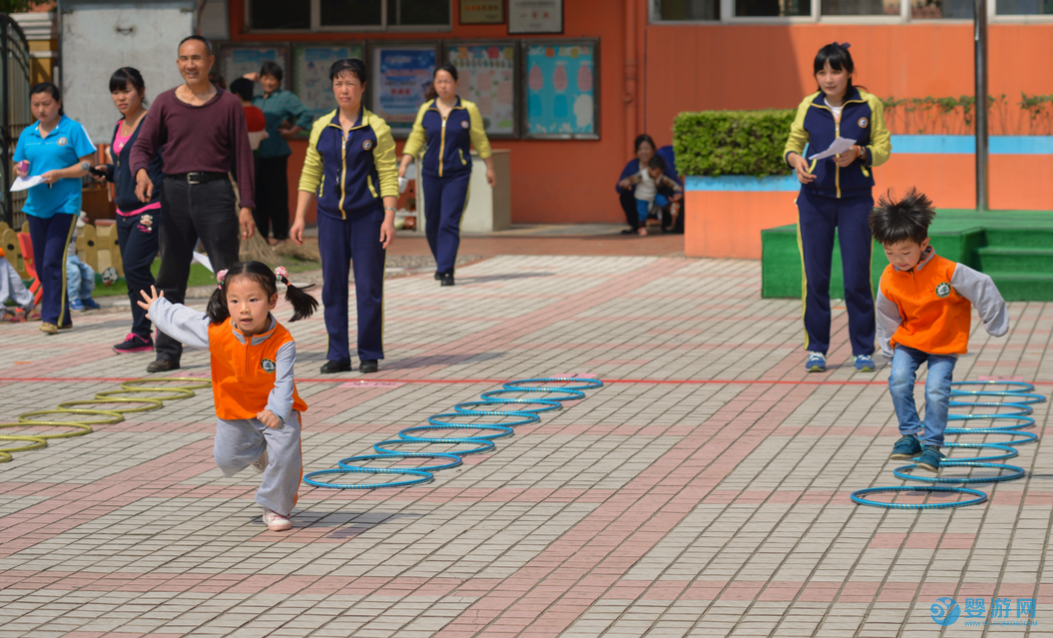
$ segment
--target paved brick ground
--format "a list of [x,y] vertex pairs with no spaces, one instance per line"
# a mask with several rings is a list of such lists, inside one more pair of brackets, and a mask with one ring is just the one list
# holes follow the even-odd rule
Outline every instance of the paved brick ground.
[[[345,636],[928,636],[1053,636],[1053,576],[1046,561],[1053,500],[1053,455],[1043,442],[1020,448],[1024,480],[984,488],[991,501],[968,509],[913,512],[856,507],[847,496],[860,487],[897,484],[886,458],[897,432],[881,369],[875,374],[857,374],[850,365],[843,310],[837,311],[830,373],[803,374],[799,302],[760,300],[758,263],[650,257],[503,257],[488,259],[459,270],[457,288],[441,288],[428,275],[389,280],[387,286],[387,359],[372,385],[355,373],[319,379],[327,339],[320,318],[289,325],[299,344],[299,389],[311,407],[305,418],[304,457],[307,470],[322,469],[509,379],[578,372],[599,375],[608,385],[500,441],[494,453],[466,457],[466,464],[421,487],[360,492],[302,488],[292,533],[268,533],[252,500],[256,474],[224,479],[211,461],[212,399],[207,391],[76,439],[59,440],[0,466],[0,637]],[[116,379],[141,377],[149,357],[111,354],[130,322],[118,311],[77,317],[74,331],[47,338],[30,325],[0,326],[0,404],[5,418],[119,387]],[[1053,380],[1053,359],[1047,355],[1053,306],[1016,302],[1009,338],[992,340],[977,326],[956,378],[1024,377],[1048,394]],[[970,598],[1037,598],[1037,627],[937,626],[929,610],[939,597]],[[189,350],[181,374],[207,376],[207,352]],[[1049,409],[1039,405],[1036,432],[1044,434]]]

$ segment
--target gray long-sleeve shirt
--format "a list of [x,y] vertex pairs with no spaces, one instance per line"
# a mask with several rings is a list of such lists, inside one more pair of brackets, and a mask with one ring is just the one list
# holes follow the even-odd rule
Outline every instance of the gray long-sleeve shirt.
[[[209,318],[205,313],[196,311],[181,304],[173,304],[163,297],[156,300],[149,309],[150,317],[158,329],[175,339],[189,346],[209,348]],[[275,361],[276,369],[274,386],[269,394],[266,409],[279,418],[283,424],[287,421],[293,406],[294,376],[294,366],[296,355],[295,342],[289,341],[279,348]],[[250,345],[258,345],[270,338],[270,333],[263,336],[252,336]],[[245,344],[245,336],[231,326],[231,330],[241,343]],[[269,315],[268,332],[277,324],[276,319]]]

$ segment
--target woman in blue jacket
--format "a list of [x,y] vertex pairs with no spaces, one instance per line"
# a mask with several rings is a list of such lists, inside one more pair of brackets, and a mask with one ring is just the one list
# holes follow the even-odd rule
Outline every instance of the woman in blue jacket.
[[[888,160],[891,150],[890,135],[885,125],[881,99],[851,84],[854,65],[847,44],[832,43],[820,49],[812,66],[820,89],[805,98],[798,108],[784,152],[784,158],[802,184],[797,203],[799,211],[798,235],[803,267],[803,315],[805,331],[806,369],[812,372],[825,372],[831,327],[829,289],[834,235],[837,230],[841,250],[850,339],[856,370],[874,372],[875,316],[871,277],[872,241],[867,218],[874,205],[872,192],[875,182],[872,169]],[[855,140],[850,149],[836,156],[809,160],[804,155],[806,146],[811,157],[826,150],[838,137]]]
[[149,291],[156,282],[150,267],[158,252],[158,237],[163,219],[161,190],[163,181],[163,161],[160,153],[149,165],[148,172],[154,187],[151,201],[144,205],[135,194],[136,181],[131,174],[129,156],[139,133],[139,125],[147,113],[144,81],[139,71],[130,67],[123,67],[114,72],[110,79],[109,87],[114,104],[123,117],[116,123],[110,149],[112,163],[96,167],[106,173],[105,177],[95,179],[113,182],[115,186],[116,221],[123,270],[127,284],[133,321],[131,331],[122,342],[112,346],[117,353],[153,351],[152,325],[145,311],[139,307],[140,291]]
[[57,85],[45,81],[30,88],[30,107],[39,123],[26,127],[20,134],[13,157],[16,175],[23,178],[39,178],[40,183],[29,188],[22,212],[26,214],[30,229],[35,267],[43,289],[41,308],[41,331],[52,336],[62,329],[72,328],[67,296],[66,267],[67,249],[81,209],[81,178],[89,173],[82,168],[82,162],[91,162],[95,147],[83,125],[63,115],[61,96]]
[[454,66],[447,64],[437,68],[425,102],[420,108],[410,135],[405,145],[398,175],[403,179],[410,162],[421,154],[421,186],[423,190],[426,236],[437,265],[435,277],[444,286],[454,286],[454,268],[459,245],[460,223],[467,205],[472,167],[469,145],[474,145],[487,167],[487,180],[491,187],[496,186],[496,176],[482,116],[474,103],[460,98],[457,94],[458,72]]
[[387,122],[361,105],[367,81],[367,67],[358,58],[334,62],[329,73],[338,109],[316,120],[312,128],[300,182],[295,220],[290,230],[290,239],[302,245],[306,210],[317,194],[318,239],[323,271],[322,297],[328,340],[327,363],[320,369],[325,374],[351,370],[348,334],[348,287],[350,270],[353,266],[357,306],[359,371],[365,373],[378,372],[378,360],[383,359],[383,284],[386,249],[395,238],[394,217],[398,188],[394,141]]

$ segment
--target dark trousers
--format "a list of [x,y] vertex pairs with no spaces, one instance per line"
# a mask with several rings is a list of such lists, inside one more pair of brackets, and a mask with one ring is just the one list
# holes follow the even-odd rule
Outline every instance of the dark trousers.
[[436,273],[453,273],[460,240],[460,224],[468,202],[471,171],[465,171],[453,176],[441,177],[422,174],[422,182],[425,211],[425,230],[430,249],[437,263]]
[[[156,284],[170,302],[183,304],[194,250],[199,238],[203,245],[215,272],[228,268],[238,261],[240,227],[237,215],[235,197],[231,182],[225,179],[194,185],[166,177],[163,186],[165,217],[162,224],[160,239],[162,261]],[[183,344],[159,331],[155,346],[156,356],[179,364]]]
[[[140,291],[148,291],[156,282],[151,270],[151,265],[159,250],[159,233],[163,223],[163,216],[158,208],[147,212],[129,216],[117,215],[116,223],[124,273],[127,284],[133,320],[131,332],[148,341],[151,337],[152,324],[146,316],[146,311],[139,306],[137,302],[143,300]],[[143,225],[142,220],[143,214],[150,215],[151,219],[150,225]]]
[[62,326],[71,324],[67,293],[66,268],[67,247],[72,237],[76,216],[71,214],[56,214],[49,218],[26,215],[29,224],[35,269],[42,286],[41,316],[42,322]]
[[383,360],[383,289],[386,252],[380,241],[380,231],[385,215],[379,202],[376,208],[364,213],[357,213],[343,220],[319,213],[317,217],[319,246],[323,272],[322,298],[328,341],[327,359],[343,364],[350,363],[348,328],[349,274],[353,266],[357,311],[358,339],[358,355],[360,360]]
[[798,235],[801,248],[804,282],[804,320],[806,335],[806,350],[827,353],[830,344],[831,319],[829,290],[835,228],[838,234],[842,257],[846,307],[848,315],[850,339],[854,355],[870,355],[874,353],[875,335],[875,314],[871,275],[873,241],[868,224],[868,216],[874,205],[872,196],[833,198],[814,195],[802,190],[797,199],[799,212]]
[[633,230],[639,229],[639,224],[636,201],[633,190],[621,191],[619,197],[620,204],[626,217],[626,221]]
[[258,232],[265,238],[272,227],[274,239],[283,240],[288,238],[289,230],[289,219],[287,169],[288,156],[256,159],[255,203],[256,207],[253,212]]

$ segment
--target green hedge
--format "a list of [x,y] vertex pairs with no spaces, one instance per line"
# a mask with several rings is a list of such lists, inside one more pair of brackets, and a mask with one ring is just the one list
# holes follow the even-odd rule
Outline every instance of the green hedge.
[[771,175],[786,175],[792,172],[782,159],[782,154],[795,114],[795,110],[761,110],[757,111],[708,111],[679,113],[674,122],[674,150],[680,175],[712,176],[729,175],[751,175],[759,177]]

